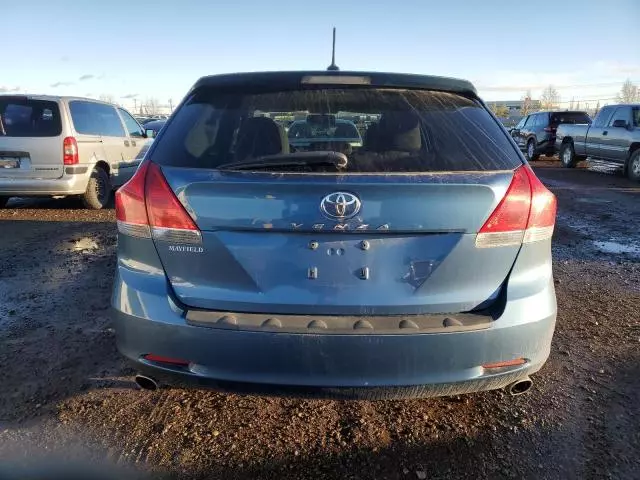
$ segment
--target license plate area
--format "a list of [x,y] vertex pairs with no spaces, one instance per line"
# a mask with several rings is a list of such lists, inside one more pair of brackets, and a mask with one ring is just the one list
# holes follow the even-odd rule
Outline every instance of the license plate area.
[[28,152],[14,151],[0,151],[0,170],[5,169],[17,169],[21,168],[22,164],[26,162],[27,166],[30,160],[30,156]]
[[0,169],[15,169],[20,168],[20,160],[19,158],[11,157],[0,157]]
[[262,291],[293,286],[298,287],[302,286],[310,292],[341,289],[344,294],[355,289],[388,288],[410,291],[422,285],[454,247],[460,238],[460,234],[425,234],[421,235],[383,234],[356,234],[340,233],[320,234],[227,232],[217,232],[217,237],[234,258],[252,277]]

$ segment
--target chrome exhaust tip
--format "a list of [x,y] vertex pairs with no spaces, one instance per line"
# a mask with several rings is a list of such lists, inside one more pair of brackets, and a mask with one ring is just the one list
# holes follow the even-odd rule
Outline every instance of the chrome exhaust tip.
[[532,380],[528,376],[518,380],[514,382],[507,386],[507,390],[510,395],[515,396],[523,394],[527,392],[531,388],[533,384]]
[[153,391],[157,390],[159,388],[156,380],[150,377],[139,374],[135,376],[135,382],[141,389]]

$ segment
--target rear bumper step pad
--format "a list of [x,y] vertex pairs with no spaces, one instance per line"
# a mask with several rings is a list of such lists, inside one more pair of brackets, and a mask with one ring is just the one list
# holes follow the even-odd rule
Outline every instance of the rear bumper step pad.
[[405,334],[428,333],[444,333],[486,329],[491,325],[492,319],[489,315],[466,313],[430,315],[345,316],[287,315],[259,314],[201,310],[188,310],[186,316],[186,320],[189,325],[223,329],[293,333],[360,334]]

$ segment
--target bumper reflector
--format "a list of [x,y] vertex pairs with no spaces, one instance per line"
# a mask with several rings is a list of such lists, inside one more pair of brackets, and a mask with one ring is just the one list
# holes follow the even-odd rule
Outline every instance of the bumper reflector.
[[146,354],[142,356],[146,360],[158,363],[162,363],[174,366],[188,366],[190,362],[182,359],[179,359],[152,354]]
[[523,358],[516,358],[516,359],[500,362],[490,363],[482,365],[483,368],[488,369],[508,367],[513,366],[517,366],[526,363],[526,360]]

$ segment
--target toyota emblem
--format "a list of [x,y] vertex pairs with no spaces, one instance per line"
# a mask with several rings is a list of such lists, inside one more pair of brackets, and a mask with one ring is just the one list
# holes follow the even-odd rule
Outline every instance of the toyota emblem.
[[334,192],[324,197],[321,202],[320,207],[321,212],[330,219],[343,220],[351,218],[358,214],[361,208],[361,203],[359,199],[356,195],[346,192]]

